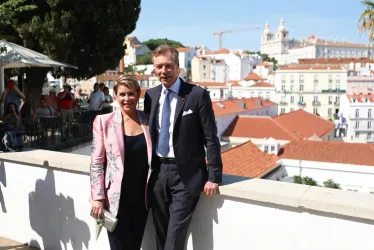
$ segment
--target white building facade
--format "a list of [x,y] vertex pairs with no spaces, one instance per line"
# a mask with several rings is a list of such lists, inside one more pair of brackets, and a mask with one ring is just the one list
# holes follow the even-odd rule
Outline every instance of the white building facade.
[[340,67],[322,67],[318,66],[312,67],[294,66],[296,67],[281,67],[274,76],[274,83],[278,99],[279,109],[280,114],[291,112],[298,109],[303,109],[308,112],[318,115],[326,119],[334,119],[334,115],[338,115],[340,106],[340,97],[346,94],[347,70]]

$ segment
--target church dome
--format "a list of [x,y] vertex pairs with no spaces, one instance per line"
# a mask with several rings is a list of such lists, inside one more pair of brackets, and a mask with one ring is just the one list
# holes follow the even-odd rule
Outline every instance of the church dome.
[[282,18],[280,22],[280,25],[277,31],[280,32],[287,32],[288,31],[285,26],[284,23],[284,19]]

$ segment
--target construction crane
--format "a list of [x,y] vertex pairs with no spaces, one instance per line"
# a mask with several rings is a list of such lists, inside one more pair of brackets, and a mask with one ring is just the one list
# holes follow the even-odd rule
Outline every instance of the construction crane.
[[214,32],[212,35],[214,36],[219,35],[219,49],[222,49],[222,35],[228,33],[240,32],[250,30],[258,30],[265,27],[260,26],[257,26],[257,27],[244,28],[242,29],[230,30]]

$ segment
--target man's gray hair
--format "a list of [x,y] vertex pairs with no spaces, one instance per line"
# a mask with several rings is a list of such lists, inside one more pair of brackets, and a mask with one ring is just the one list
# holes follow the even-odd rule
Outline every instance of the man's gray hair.
[[179,67],[179,54],[177,50],[173,47],[169,45],[165,44],[161,44],[163,45],[160,45],[156,48],[154,50],[152,54],[153,54],[152,60],[154,61],[154,58],[160,55],[165,55],[169,53],[171,54],[173,62],[174,61]]

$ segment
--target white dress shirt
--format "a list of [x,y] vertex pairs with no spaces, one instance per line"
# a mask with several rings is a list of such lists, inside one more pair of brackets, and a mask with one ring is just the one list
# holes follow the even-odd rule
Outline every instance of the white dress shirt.
[[[162,157],[175,158],[173,146],[173,136],[174,120],[177,101],[178,96],[181,82],[180,81],[179,76],[176,81],[170,88],[171,92],[169,94],[171,113],[169,129],[170,138],[169,139],[169,152],[167,155],[163,156],[158,152],[157,147],[156,150],[158,156]],[[156,113],[156,128],[158,131],[159,134],[160,132],[160,127],[161,123],[163,106],[165,99],[165,92],[166,86],[162,85],[161,95],[159,101],[159,107],[157,112]]]

